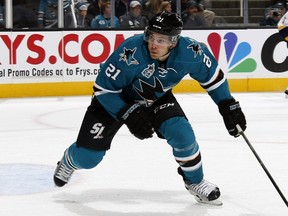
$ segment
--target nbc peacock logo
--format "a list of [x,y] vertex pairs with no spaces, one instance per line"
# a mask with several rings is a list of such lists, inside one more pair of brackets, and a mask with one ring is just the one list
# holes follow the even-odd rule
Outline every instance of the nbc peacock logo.
[[[252,49],[250,44],[246,42],[238,42],[238,38],[236,34],[232,32],[229,32],[224,35],[223,40],[224,38],[224,46],[226,54],[226,58],[228,66],[228,72],[231,73],[243,73],[252,72],[256,70],[257,65],[256,61],[252,58],[249,58],[250,52],[251,54]],[[219,61],[220,52],[222,41],[222,40],[221,36],[217,33],[211,33],[208,37],[208,43],[210,47],[213,54],[217,61]]]

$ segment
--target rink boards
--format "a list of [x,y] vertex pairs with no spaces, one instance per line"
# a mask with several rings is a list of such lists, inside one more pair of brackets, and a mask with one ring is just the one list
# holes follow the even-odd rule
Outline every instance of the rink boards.
[[[35,31],[0,32],[0,45],[1,49],[0,58],[0,98],[42,96],[91,95],[93,83],[99,70],[99,65],[104,62],[123,40],[136,34],[142,33],[142,31],[79,31]],[[231,90],[235,92],[282,91],[288,86],[288,51],[287,44],[283,42],[276,28],[263,29],[191,30],[184,30],[182,35],[198,40],[205,44],[218,61],[229,82]],[[202,92],[203,90],[196,81],[187,76],[175,87],[174,92]]]

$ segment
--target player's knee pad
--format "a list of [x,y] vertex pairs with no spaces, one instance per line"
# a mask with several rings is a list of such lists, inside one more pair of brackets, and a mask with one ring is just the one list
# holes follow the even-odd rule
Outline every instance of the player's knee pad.
[[192,128],[190,124],[186,118],[182,116],[177,116],[169,119],[163,122],[158,129],[162,136],[166,139],[168,143],[172,148],[183,149],[184,149],[189,146],[195,142],[195,136]]
[[87,148],[78,146],[74,143],[68,149],[68,160],[72,165],[78,169],[89,169],[93,168],[99,164],[102,160],[105,155],[106,151],[100,151]]

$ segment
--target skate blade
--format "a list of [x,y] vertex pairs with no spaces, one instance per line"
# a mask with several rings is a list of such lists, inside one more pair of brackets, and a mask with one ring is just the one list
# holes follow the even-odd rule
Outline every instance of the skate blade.
[[209,205],[218,206],[222,206],[223,205],[222,201],[218,200],[218,199],[210,201],[201,199],[199,197],[195,196],[195,198],[197,202]]

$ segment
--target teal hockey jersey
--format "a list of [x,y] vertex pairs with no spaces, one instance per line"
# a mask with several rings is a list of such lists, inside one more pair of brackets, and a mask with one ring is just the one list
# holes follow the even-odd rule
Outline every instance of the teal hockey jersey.
[[187,75],[196,80],[208,93],[212,98],[216,104],[223,100],[232,98],[229,89],[227,81],[221,69],[219,68],[218,63],[206,46],[190,38],[181,36],[178,41],[176,47],[172,48],[168,59],[164,62],[160,62],[150,57],[147,43],[143,38],[143,33],[127,39],[110,55],[106,62],[100,66],[100,71],[96,78],[94,86],[94,95],[110,114],[116,118],[118,111],[128,104],[137,102],[145,106],[150,106],[158,99],[175,86]]

